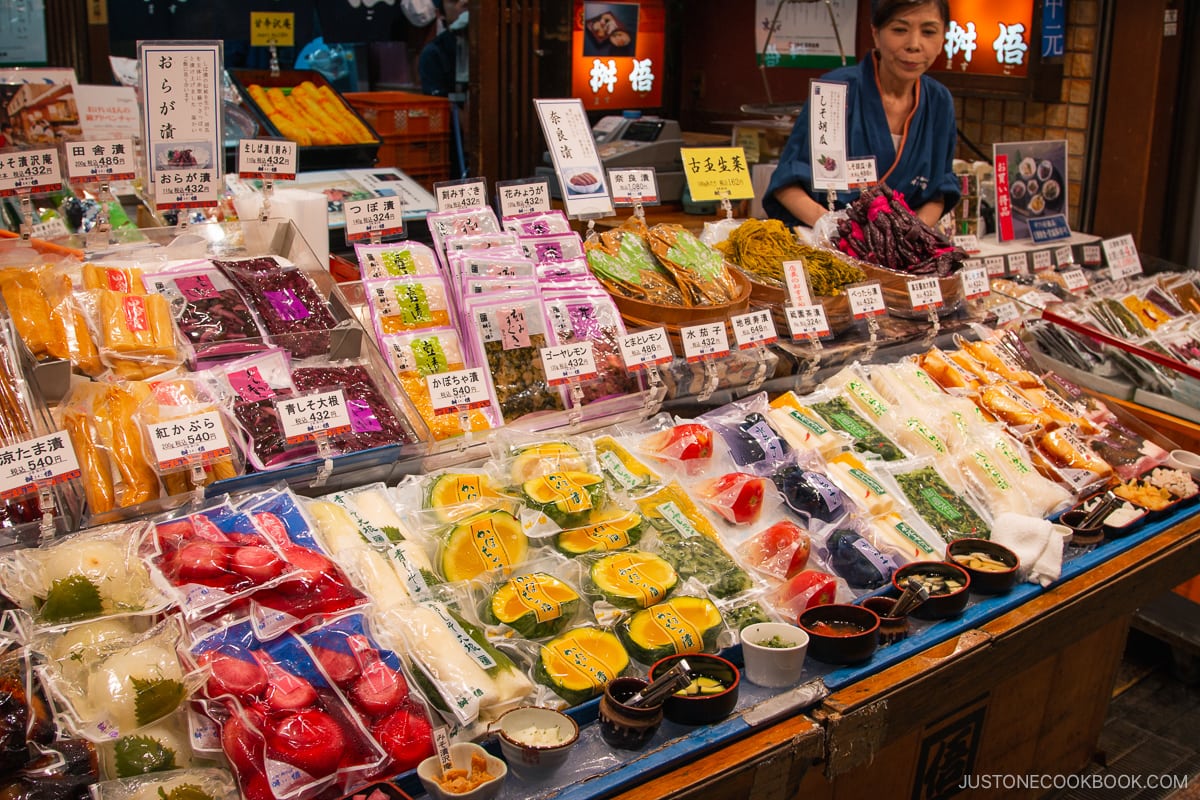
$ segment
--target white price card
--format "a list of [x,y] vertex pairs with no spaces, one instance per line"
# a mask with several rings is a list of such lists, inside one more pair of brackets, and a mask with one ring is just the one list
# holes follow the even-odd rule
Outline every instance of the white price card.
[[55,216],[46,221],[33,224],[31,232],[32,237],[40,239],[54,239],[71,235],[61,217]]
[[983,257],[983,264],[989,277],[997,277],[1005,275],[1005,258],[1001,255]]
[[659,365],[670,363],[674,357],[666,330],[660,327],[629,333],[621,337],[618,342],[622,358],[628,371],[644,370],[648,365]]
[[680,333],[685,359],[689,363],[719,358],[729,355],[730,347],[724,320],[710,323],[692,326],[682,327]]
[[880,282],[876,281],[868,283],[854,285],[845,287],[846,292],[853,318],[859,320],[884,314],[886,309]]
[[488,203],[487,186],[485,179],[476,177],[463,180],[438,182],[434,184],[434,192],[437,211],[457,210],[486,207]]
[[219,41],[139,41],[138,46],[141,95],[144,112],[142,140],[149,168],[148,183],[157,209],[186,209],[216,206],[223,185],[224,141],[222,114],[223,44]]
[[613,202],[616,207],[627,207],[639,202],[643,205],[660,205],[660,200],[655,167],[643,167],[641,168],[613,169],[608,170],[608,179]]
[[501,181],[496,184],[500,215],[503,219],[523,214],[549,211],[551,207],[551,199],[549,181],[545,179],[516,180]]
[[812,305],[812,300],[807,281],[804,260],[791,260],[782,263],[789,300],[792,305]]
[[847,178],[849,189],[862,188],[875,185],[878,181],[875,155],[862,158],[847,158]]
[[953,237],[953,245],[972,255],[981,252],[981,247],[977,235],[972,234],[966,235],[957,235]]
[[925,278],[909,279],[906,285],[911,304],[913,310],[918,311],[934,308],[940,308],[944,302],[938,277],[927,277]]
[[238,144],[238,174],[241,179],[259,179],[294,180],[297,174],[298,154],[297,143],[286,139],[241,139]]
[[790,332],[793,340],[820,338],[831,335],[824,307],[820,305],[806,305],[804,306],[790,306],[786,308],[787,319]]
[[981,266],[965,267],[960,272],[965,298],[970,301],[986,295],[990,293],[990,286],[986,270]]
[[739,350],[746,350],[758,345],[768,345],[777,341],[778,337],[770,310],[764,309],[731,317],[735,343]]
[[1011,274],[1018,275],[1028,274],[1029,270],[1028,259],[1027,253],[1023,252],[1009,254],[1007,258],[1008,270]]
[[287,443],[292,444],[314,439],[319,435],[338,436],[352,431],[351,420],[342,389],[285,398],[275,402]]
[[345,237],[347,242],[365,241],[376,235],[381,238],[402,235],[404,231],[401,201],[395,197],[380,197],[353,201],[346,201],[343,205],[345,217]]
[[1075,263],[1072,249],[1068,244],[1054,249],[1054,258],[1057,266],[1060,267]]
[[80,183],[125,181],[134,179],[136,175],[135,148],[131,139],[116,139],[118,140],[68,142],[64,144],[68,176],[73,181]]
[[1061,274],[1067,289],[1072,292],[1086,291],[1089,287],[1089,283],[1086,275],[1082,269],[1075,268],[1063,271]]
[[1083,261],[1085,266],[1099,266],[1102,262],[1102,249],[1099,245],[1092,244],[1088,245],[1084,245],[1082,249],[1083,253]]
[[27,191],[31,193],[45,193],[59,190],[62,186],[62,179],[58,159],[58,151],[53,148],[47,149],[12,151],[0,153],[0,196],[14,196],[20,191]]
[[547,381],[552,386],[558,386],[577,380],[582,382],[593,380],[598,376],[593,347],[589,340],[575,343],[541,348],[540,353]]
[[13,499],[33,491],[38,484],[56,484],[79,477],[81,473],[76,453],[66,432],[58,431],[48,435],[27,440],[0,448],[0,499]]
[[606,182],[605,174],[582,100],[575,99],[534,99],[534,106],[558,180],[564,207],[568,217],[585,218],[613,216],[614,208]]
[[1019,318],[1020,314],[1019,310],[1015,303],[1010,301],[999,304],[992,309],[996,316],[998,323],[1003,325],[1013,321]]
[[1102,241],[1105,257],[1110,268],[1112,279],[1116,280],[1142,274],[1143,268],[1131,233]]
[[147,425],[147,432],[159,469],[165,472],[198,464],[208,463],[229,457],[232,450],[218,411],[213,411],[190,416],[177,418]]
[[1049,270],[1055,267],[1052,250],[1041,250],[1035,251],[1032,255],[1033,268],[1035,272]]
[[487,381],[482,368],[471,368],[460,370],[426,375],[426,381],[435,415],[459,413],[474,409],[483,408],[490,404],[490,395]]

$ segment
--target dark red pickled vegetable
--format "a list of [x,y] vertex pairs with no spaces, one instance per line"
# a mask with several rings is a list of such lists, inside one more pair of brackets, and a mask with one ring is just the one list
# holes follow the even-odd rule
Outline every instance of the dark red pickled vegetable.
[[328,352],[331,339],[329,330],[337,324],[327,304],[305,274],[297,268],[281,266],[271,256],[241,261],[230,262],[214,261],[226,276],[242,290],[259,315],[273,342],[289,350],[298,359]]

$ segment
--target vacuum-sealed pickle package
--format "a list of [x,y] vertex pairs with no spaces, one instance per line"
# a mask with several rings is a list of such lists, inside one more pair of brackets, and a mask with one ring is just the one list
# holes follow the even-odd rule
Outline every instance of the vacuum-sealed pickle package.
[[540,350],[550,344],[542,302],[536,297],[527,298],[483,300],[470,305],[466,323],[474,345],[482,355],[491,375],[497,401],[505,423],[532,413],[564,410],[564,403],[560,389],[549,386],[542,363]]
[[253,312],[241,294],[221,272],[213,267],[203,267],[191,270],[150,273],[145,276],[146,283],[153,291],[166,297],[172,302],[176,323],[181,333],[194,346],[198,358],[229,357],[264,348],[261,339],[263,333]]
[[337,325],[329,306],[307,275],[297,267],[281,264],[272,257],[267,256],[239,261],[217,261],[213,262],[242,292],[257,313],[272,341],[300,358],[328,352],[331,340],[329,331]]
[[402,387],[435,438],[439,440],[463,434],[461,414],[466,413],[470,431],[489,430],[499,421],[498,413],[490,401],[485,407],[468,409],[464,412],[439,413],[433,406],[427,376],[463,370],[467,366],[458,332],[453,328],[445,327],[383,337],[381,344],[386,357]]

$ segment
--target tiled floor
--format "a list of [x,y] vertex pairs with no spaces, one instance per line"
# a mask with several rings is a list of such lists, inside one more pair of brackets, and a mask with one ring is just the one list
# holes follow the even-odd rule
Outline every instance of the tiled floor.
[[[1114,798],[1139,800],[1200,800],[1200,684],[1185,684],[1171,675],[1169,651],[1159,641],[1132,630],[1108,717],[1098,743],[1097,760],[1085,770],[1085,774],[1107,776],[1113,788],[1066,789],[1046,795],[1042,800],[1110,800]],[[1140,777],[1143,786],[1150,775],[1187,776],[1187,788],[1117,788],[1131,785]]]

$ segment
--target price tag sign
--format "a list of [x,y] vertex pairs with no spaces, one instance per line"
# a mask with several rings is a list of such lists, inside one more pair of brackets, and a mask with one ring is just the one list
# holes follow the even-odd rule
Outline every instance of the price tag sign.
[[1033,268],[1035,272],[1040,271],[1050,270],[1054,268],[1053,252],[1049,250],[1035,251],[1032,256],[1033,262]]
[[943,304],[943,298],[938,277],[929,277],[908,280],[906,285],[913,310],[920,311],[932,308],[940,308]]
[[1075,263],[1072,249],[1068,244],[1054,249],[1054,256],[1057,266],[1062,267],[1066,265]]
[[544,179],[536,180],[519,180],[500,181],[496,185],[500,215],[502,219],[522,214],[549,211],[551,207],[549,181]]
[[56,148],[17,151],[0,154],[0,196],[12,196],[23,190],[33,193],[45,193],[59,190],[63,186]]
[[540,348],[540,352],[548,383],[552,386],[563,385],[573,380],[586,381],[594,380],[598,375],[592,342],[587,341],[571,344]]
[[1009,301],[998,305],[992,309],[996,316],[998,323],[1003,325],[1018,319],[1020,315],[1019,310],[1014,302]]
[[472,178],[464,180],[439,182],[434,184],[434,192],[437,211],[456,210],[485,207],[487,203],[487,189],[486,180],[482,178]]
[[218,412],[213,411],[201,414],[169,420],[147,426],[149,438],[160,470],[170,471],[196,464],[207,463],[229,457],[231,453],[231,448]]
[[855,159],[847,158],[847,181],[850,189],[859,189],[875,185],[878,181],[875,156]]
[[295,47],[295,12],[250,12],[250,45],[262,47],[273,45],[280,47]]
[[789,329],[793,340],[813,339],[829,336],[831,333],[823,305],[807,305],[805,306],[788,306],[786,310]]
[[953,237],[953,245],[972,255],[980,252],[981,248],[977,235],[973,234],[967,235],[957,235]]
[[782,262],[787,292],[791,305],[811,305],[812,303],[803,261],[799,260]]
[[1005,260],[1003,256],[990,256],[983,258],[983,264],[989,277],[997,277],[1005,275]]
[[720,358],[729,354],[730,349],[725,322],[719,321],[712,323],[683,327],[680,330],[685,359],[689,363]]
[[482,367],[426,375],[425,379],[428,387],[433,409],[435,415],[458,413],[488,406],[490,402],[488,386]]
[[652,167],[629,169],[608,169],[608,176],[614,207],[628,207],[640,202],[643,205],[660,205],[660,199],[656,176],[656,170]]
[[1102,250],[1101,246],[1093,244],[1083,245],[1083,261],[1085,266],[1099,266],[1102,262]]
[[1077,268],[1064,271],[1061,274],[1067,289],[1072,292],[1077,292],[1086,291],[1089,287],[1089,282],[1083,270]]
[[345,215],[346,235],[347,242],[352,242],[369,240],[374,233],[381,238],[402,235],[404,231],[402,215],[402,204],[397,197],[381,197],[354,201],[347,201],[343,205]]
[[854,285],[845,287],[853,318],[859,320],[884,314],[886,310],[881,285],[878,281]]
[[276,404],[287,444],[295,444],[314,439],[319,435],[338,436],[352,431],[351,421],[342,389],[277,400]]
[[755,193],[743,147],[712,147],[680,148],[686,181],[693,200],[699,202],[720,200],[724,197],[732,200],[753,198]]
[[34,238],[45,239],[54,239],[71,235],[64,222],[60,217],[53,217],[46,221],[33,224],[31,228],[31,234]]
[[56,484],[79,477],[81,473],[76,453],[65,431],[58,431],[49,435],[23,441],[0,449],[0,498],[7,499],[17,498],[34,490],[37,484]]
[[297,173],[297,146],[295,142],[284,139],[241,139],[238,148],[238,167],[239,177],[246,179],[259,179],[294,180]]
[[970,301],[991,293],[987,271],[981,266],[977,267],[965,268],[960,272],[965,298]]
[[769,310],[760,310],[731,317],[735,343],[739,350],[746,350],[758,345],[768,345],[777,341],[778,336]]
[[1029,270],[1028,259],[1027,253],[1023,252],[1009,254],[1008,259],[1008,268],[1011,273],[1017,275],[1028,274]]
[[119,139],[115,140],[68,142],[65,146],[67,169],[70,180],[80,183],[92,183],[131,180],[136,177],[135,150],[131,139]]
[[1106,259],[1109,265],[1112,278],[1115,280],[1141,274],[1143,269],[1132,235],[1128,234],[1116,238],[1103,240],[1102,245]]
[[664,328],[660,327],[629,333],[621,337],[618,342],[622,358],[628,370],[632,372],[645,369],[647,365],[659,365],[670,363],[674,357],[668,336]]

